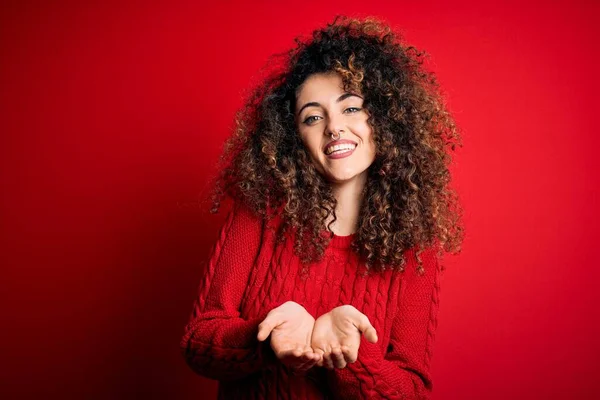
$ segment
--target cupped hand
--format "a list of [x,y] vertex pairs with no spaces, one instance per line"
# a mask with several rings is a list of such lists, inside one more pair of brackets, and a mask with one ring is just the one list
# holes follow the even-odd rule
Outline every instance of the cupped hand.
[[315,322],[312,334],[311,346],[314,352],[322,356],[322,360],[316,364],[330,369],[337,368],[345,368],[348,363],[352,363],[356,361],[360,344],[361,334],[364,334],[366,340],[372,343],[376,343],[378,339],[376,331],[370,322],[368,317],[350,305],[344,305],[335,308],[319,317]]
[[259,341],[264,341],[271,335],[270,345],[278,359],[286,365],[297,371],[305,371],[321,361],[321,356],[312,351],[311,344],[311,339],[315,321],[314,317],[308,313],[304,307],[292,301],[288,301],[280,306],[271,310],[263,321],[259,324],[257,337]]

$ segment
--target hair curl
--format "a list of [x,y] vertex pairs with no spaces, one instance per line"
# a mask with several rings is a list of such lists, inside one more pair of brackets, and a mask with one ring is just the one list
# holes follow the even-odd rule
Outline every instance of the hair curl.
[[360,91],[364,97],[364,107],[368,112],[376,146],[376,159],[369,168],[357,230],[352,247],[365,260],[367,267],[379,270],[390,268],[404,269],[404,251],[417,246],[418,269],[423,272],[419,253],[429,246],[458,254],[463,239],[462,212],[456,193],[449,186],[451,176],[448,169],[451,159],[448,150],[462,145],[457,126],[445,106],[434,74],[423,67],[425,53],[402,43],[402,38],[385,24],[375,18],[355,19],[338,16],[333,22],[304,39],[296,38],[297,46],[288,52],[274,55],[269,64],[271,72],[252,93],[237,114],[234,132],[227,142],[220,160],[221,170],[214,187],[211,212],[216,213],[226,195],[243,202],[256,213],[268,219],[272,217],[270,210],[277,210],[282,218],[280,238],[288,231],[296,232],[294,249],[304,263],[320,259],[333,234],[325,222],[330,215],[335,219],[336,200],[327,181],[317,172],[296,130],[294,111],[297,89],[311,74],[335,71],[340,74],[346,91]]

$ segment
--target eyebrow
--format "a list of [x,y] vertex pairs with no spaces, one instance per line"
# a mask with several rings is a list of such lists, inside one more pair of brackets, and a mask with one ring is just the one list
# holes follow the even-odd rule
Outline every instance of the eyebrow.
[[[352,96],[354,96],[362,99],[362,97],[356,94],[352,93],[344,93],[336,100],[336,104]],[[308,103],[307,103],[301,107],[297,114],[299,116],[304,109],[308,107],[323,107],[317,102],[310,102]]]

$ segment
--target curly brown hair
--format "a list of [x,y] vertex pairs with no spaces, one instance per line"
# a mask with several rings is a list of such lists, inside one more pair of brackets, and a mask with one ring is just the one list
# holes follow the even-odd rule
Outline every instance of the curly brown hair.
[[[427,54],[403,43],[399,34],[393,32],[388,25],[375,18],[357,19],[339,16],[323,28],[315,31],[307,39],[296,38],[296,47],[285,53],[273,55],[269,64],[270,72],[251,93],[243,107],[237,113],[234,133],[228,140],[220,160],[221,171],[214,184],[212,213],[217,212],[225,195],[241,201],[257,214],[269,220],[275,209],[282,219],[279,235],[282,241],[287,231],[295,233],[294,248],[304,264],[321,258],[333,234],[329,225],[335,221],[336,200],[328,183],[317,171],[297,132],[294,114],[297,88],[312,74],[336,71],[341,75],[345,91],[360,91],[364,97],[364,107],[368,112],[376,146],[376,159],[369,168],[356,232],[352,246],[370,269],[404,268],[406,250],[418,246],[416,253],[418,269],[424,271],[418,254],[427,247],[458,253],[463,239],[462,210],[456,194],[449,186],[451,178],[448,167],[451,161],[448,150],[462,145],[457,126],[445,107],[435,75],[424,68],[423,63]],[[330,215],[334,221],[325,223]]]

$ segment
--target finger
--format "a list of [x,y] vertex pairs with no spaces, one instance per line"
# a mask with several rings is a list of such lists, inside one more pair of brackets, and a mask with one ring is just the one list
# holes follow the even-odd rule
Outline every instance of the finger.
[[331,356],[332,362],[335,368],[337,368],[341,369],[346,367],[346,362],[342,353],[342,350],[338,347],[337,347],[332,350]]
[[312,357],[315,362],[317,363],[321,363],[323,358],[323,355],[316,352],[314,352]]
[[279,321],[276,321],[272,318],[266,317],[258,326],[258,331],[257,338],[259,341],[263,341],[267,339],[267,338],[271,333],[274,328],[279,325]]
[[322,367],[323,367],[324,363],[323,365],[323,357],[322,355],[318,355],[319,358],[315,360],[315,366]]
[[303,353],[303,349],[299,347],[298,347],[294,349],[292,353],[294,354],[292,355],[300,360],[298,361],[302,360]]
[[295,367],[299,370],[304,370],[310,368],[312,365],[309,364],[314,364],[313,353],[311,348],[307,346],[302,350],[304,350],[302,354],[299,359],[299,363],[297,367]]
[[357,359],[357,352],[353,350],[350,346],[342,346],[341,350],[345,360],[348,363],[354,363]]
[[301,367],[300,366],[299,371],[304,372],[305,372],[314,367],[317,363],[317,362],[313,360],[313,361],[310,362],[305,364]]
[[372,343],[376,343],[378,339],[377,334],[375,329],[370,322],[367,316],[361,313],[361,315],[359,318],[357,327],[364,335],[367,340]]
[[322,355],[317,352],[313,350],[311,346],[305,346],[304,350],[307,358],[307,362],[318,362],[322,359]]
[[277,358],[284,364],[290,367],[296,368],[297,367],[304,363],[301,357],[297,354],[302,354],[296,348],[292,350],[282,351],[276,353]]
[[[314,352],[311,346],[307,345],[306,344],[303,348],[304,355],[305,354],[309,356],[312,356],[314,353]],[[309,357],[311,358],[313,357]]]
[[299,359],[302,353],[302,351],[297,348],[289,346],[285,346],[287,347],[278,347],[273,349],[277,357],[281,359],[285,357],[294,358],[295,358]]
[[320,367],[323,367],[324,365],[324,352],[320,349],[315,349],[314,352],[316,354],[317,358],[316,365]]
[[378,339],[378,337],[376,331],[374,327],[372,327],[367,329],[364,334],[365,338],[371,343],[377,343]]
[[297,367],[298,370],[304,372],[316,365],[318,361],[317,360],[317,359],[313,357],[314,355],[315,354],[311,354],[306,356],[310,359]]
[[323,355],[323,366],[329,369],[334,369],[334,366],[333,361],[331,357],[331,353],[327,353]]

